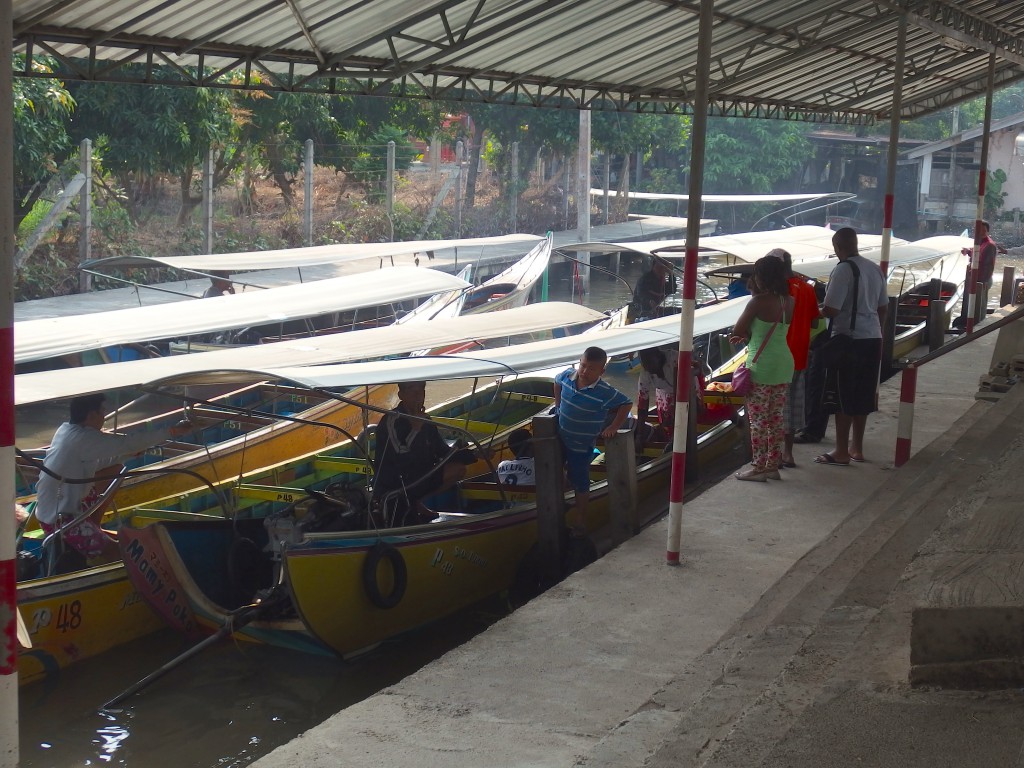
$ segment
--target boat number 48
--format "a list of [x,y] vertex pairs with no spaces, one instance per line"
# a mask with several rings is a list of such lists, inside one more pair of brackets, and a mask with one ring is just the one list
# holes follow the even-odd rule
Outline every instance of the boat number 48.
[[[62,632],[77,630],[82,622],[81,603],[78,599],[67,603],[63,603],[59,605],[55,627]],[[31,625],[30,633],[35,634],[41,629],[49,627],[53,619],[50,608],[40,608],[34,612]]]

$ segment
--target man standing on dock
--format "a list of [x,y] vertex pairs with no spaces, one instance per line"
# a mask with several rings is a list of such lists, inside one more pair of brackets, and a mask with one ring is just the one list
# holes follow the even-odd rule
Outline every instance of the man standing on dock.
[[1000,249],[990,235],[990,226],[987,220],[979,220],[976,227],[975,240],[979,255],[979,259],[977,276],[975,322],[979,322],[985,319],[987,314],[988,296],[993,283],[993,276],[997,255]]
[[882,329],[888,305],[886,281],[878,265],[859,255],[856,230],[846,227],[837,231],[831,240],[840,263],[832,270],[821,313],[832,320],[831,334],[849,336],[843,361],[829,374],[835,377],[839,406],[836,416],[836,447],[832,452],[820,454],[814,463],[832,466],[847,466],[852,462],[865,462],[863,444],[867,415],[877,410],[877,391],[882,344]]

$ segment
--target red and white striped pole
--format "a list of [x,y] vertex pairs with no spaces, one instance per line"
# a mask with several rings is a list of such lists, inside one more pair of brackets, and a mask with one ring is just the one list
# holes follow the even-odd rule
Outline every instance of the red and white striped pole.
[[893,88],[892,111],[889,140],[887,152],[887,167],[883,214],[882,243],[881,247],[880,266],[883,276],[888,279],[893,217],[895,178],[897,168],[899,133],[901,117],[907,21],[906,16],[901,14],[899,21]]
[[694,88],[694,113],[691,131],[691,155],[687,213],[687,243],[684,264],[675,414],[669,507],[669,522],[667,538],[666,564],[679,566],[680,558],[682,509],[684,494],[687,436],[692,378],[693,338],[698,249],[702,208],[701,201],[708,105],[708,93],[714,0],[701,0],[699,17],[698,60]]
[[912,363],[902,370],[901,383],[900,401],[898,417],[895,457],[895,466],[899,467],[905,464],[910,458],[917,384],[917,367]]
[[0,654],[0,768],[15,768],[19,760],[18,734],[17,617],[15,532],[14,440],[15,436],[14,397],[13,292],[14,237],[13,232],[13,120],[12,47],[12,0],[0,0],[0,85],[0,181],[0,272],[2,276],[0,294],[0,623],[4,645]]
[[984,209],[987,174],[988,147],[990,134],[996,53],[992,52],[989,57],[988,76],[980,158],[976,220],[969,278],[969,291],[968,314],[965,326],[966,333],[973,333],[976,317],[979,313],[978,301],[977,286],[980,273],[980,256],[981,250],[978,237],[981,222],[984,217]]

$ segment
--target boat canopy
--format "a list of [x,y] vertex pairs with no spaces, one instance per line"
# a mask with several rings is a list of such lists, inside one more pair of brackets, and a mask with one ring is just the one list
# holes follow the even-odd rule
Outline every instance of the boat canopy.
[[[700,194],[700,201],[707,203],[774,203],[797,202],[831,199],[838,203],[856,197],[855,193],[842,192],[836,193],[776,194]],[[686,194],[631,192],[626,193],[630,199],[660,201],[688,201],[690,196]],[[591,196],[605,196],[605,190],[593,187],[590,191]],[[612,197],[617,197],[623,195],[615,190],[609,190],[608,194]]]
[[197,300],[197,303],[155,305],[81,315],[15,322],[15,363],[35,361],[119,344],[178,338],[194,334],[256,326],[395,303],[470,286],[466,281],[438,270],[396,266],[387,270],[362,273],[281,287]]
[[[819,259],[835,255],[831,240],[835,232],[825,227],[809,226],[798,226],[789,228],[724,235],[715,235],[699,238],[699,254],[706,256],[718,255],[753,262],[775,248],[783,248],[790,252],[794,260]],[[657,256],[668,259],[681,259],[685,255],[686,239],[669,240],[643,241],[623,243],[593,242],[562,246],[561,250],[601,253],[630,252],[648,256]],[[859,235],[862,247],[867,248],[881,245],[881,235]],[[893,237],[892,242],[906,242]]]
[[[909,243],[900,241],[892,244],[889,257],[890,276],[898,269],[908,269],[953,256],[959,262],[963,248],[970,248],[973,242],[970,238],[954,236],[936,236]],[[834,258],[819,260],[812,260],[801,262],[794,261],[793,271],[808,278],[821,281],[827,279],[839,262]],[[753,264],[749,262],[742,262],[734,265],[724,266],[709,270],[704,273],[706,277],[745,277],[752,274]],[[860,249],[860,255],[876,263],[880,263],[882,251],[879,247]],[[950,270],[942,270],[946,274],[952,274],[955,270],[955,266]]]
[[[448,355],[311,367],[244,368],[198,371],[154,381],[144,387],[148,391],[177,395],[189,387],[222,386],[240,386],[267,381],[285,382],[312,389],[345,389],[368,384],[497,377],[534,373],[573,363],[580,358],[588,346],[599,346],[610,355],[625,354],[647,348],[679,343],[680,315],[672,315],[597,333]],[[726,329],[735,324],[747,302],[744,297],[697,309],[694,316],[694,335],[698,336]]]
[[408,354],[421,349],[538,332],[569,325],[595,323],[605,318],[604,314],[580,305],[563,302],[545,302],[493,313],[441,319],[413,325],[396,325],[216,351],[82,367],[70,373],[67,369],[15,375],[15,405],[20,406],[143,384],[159,378],[220,367],[291,367],[371,359]]
[[397,256],[459,248],[481,248],[494,246],[532,244],[544,238],[535,235],[511,234],[503,236],[441,240],[423,240],[399,242],[341,244],[251,252],[164,257],[116,256],[86,261],[80,265],[80,269],[98,271],[116,267],[145,268],[173,268],[205,274],[216,271],[236,272],[253,270],[308,267],[327,264],[336,264],[369,258],[387,259]]

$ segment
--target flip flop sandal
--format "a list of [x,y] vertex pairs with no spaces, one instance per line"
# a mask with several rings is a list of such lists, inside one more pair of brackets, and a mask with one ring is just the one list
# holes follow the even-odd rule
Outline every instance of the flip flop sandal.
[[825,453],[818,456],[814,459],[814,463],[822,465],[840,467],[848,467],[850,462],[841,462],[837,460],[829,453]]

